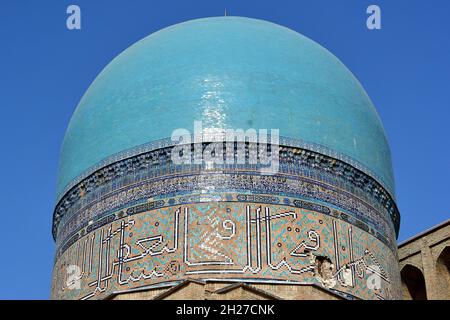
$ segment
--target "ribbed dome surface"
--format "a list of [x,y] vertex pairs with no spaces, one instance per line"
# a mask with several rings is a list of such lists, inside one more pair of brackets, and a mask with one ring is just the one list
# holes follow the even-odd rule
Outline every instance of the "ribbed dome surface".
[[382,125],[375,109],[361,85],[344,65],[328,51],[313,41],[289,29],[265,21],[236,17],[219,17],[194,20],[172,26],[157,32],[134,44],[113,60],[94,81],[81,100],[70,122],[62,145],[57,191],[59,197],[68,185],[87,170],[114,155],[152,141],[170,137],[174,129],[185,128],[193,131],[194,120],[203,120],[203,127],[272,129],[280,128],[280,135],[323,146],[359,163],[393,194],[394,188],[390,152]]

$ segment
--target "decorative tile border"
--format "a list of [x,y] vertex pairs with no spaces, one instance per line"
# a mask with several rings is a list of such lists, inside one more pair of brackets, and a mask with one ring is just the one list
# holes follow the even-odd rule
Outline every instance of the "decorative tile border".
[[[364,230],[348,222],[329,214],[325,206],[304,202],[297,202],[298,207],[281,203],[284,199],[263,195],[236,195],[231,196],[242,201],[210,202],[170,206],[158,209],[153,205],[145,203],[125,209],[112,220],[104,220],[103,225],[87,226],[86,232],[67,247],[57,259],[53,270],[52,298],[63,299],[101,299],[114,292],[190,278],[236,279],[240,281],[257,282],[265,279],[269,282],[285,281],[322,286],[361,299],[396,299],[401,297],[399,275],[395,252],[386,249],[386,245]],[[371,276],[379,279],[379,287],[370,287]],[[74,278],[73,266],[79,269]],[[255,202],[262,199],[273,204]],[[79,288],[74,287],[78,280]]]
[[[197,174],[208,171],[227,172],[239,172],[243,171],[256,172],[261,168],[257,165],[215,165],[213,170],[202,165],[174,165],[170,159],[171,146],[149,152],[111,164],[99,170],[87,177],[69,191],[58,203],[54,211],[53,228],[53,235],[55,239],[60,222],[67,218],[68,212],[75,211],[75,207],[79,207],[86,203],[86,199],[97,199],[108,193],[127,185],[148,179],[164,178],[174,174],[186,173]],[[361,171],[339,160],[310,151],[293,147],[280,146],[280,173],[307,177],[339,187],[346,191],[354,194],[377,208],[380,212],[387,211],[393,223],[395,231],[398,235],[400,216],[394,201],[386,190],[372,178]],[[247,149],[252,144],[246,144]]]
[[[67,184],[64,188],[62,192],[57,195],[56,202],[59,202],[64,196],[68,192],[77,185],[97,171],[114,163],[156,150],[172,147],[176,144],[170,138],[165,138],[153,141],[114,154],[104,159],[95,165],[87,169],[77,177]],[[279,139],[279,144],[285,146],[290,146],[299,149],[310,151],[336,159],[348,164],[376,180],[390,195],[395,201],[395,195],[390,192],[390,188],[388,186],[393,184],[385,181],[364,165],[355,159],[344,154],[335,151],[323,145],[304,141],[300,139],[284,137],[280,136]],[[203,140],[208,143],[208,139],[215,141],[209,136],[204,136]],[[194,141],[194,135],[191,136],[191,141]],[[237,137],[236,141],[243,142]],[[269,142],[271,138],[269,133],[268,138]]]
[[[339,212],[338,216],[343,220],[350,221],[372,234],[391,248],[395,248],[395,237],[392,224],[387,216],[383,218],[381,213],[351,194],[328,185],[319,183],[313,180],[272,176],[269,184],[267,180],[263,183],[260,176],[256,175],[250,176],[244,173],[237,174],[216,174],[175,177],[153,181],[143,182],[138,185],[131,185],[125,188],[117,190],[82,207],[75,211],[67,221],[63,221],[58,237],[57,246],[62,247],[88,224],[94,226],[115,213],[123,212],[124,208],[133,208],[128,210],[136,210],[141,213],[142,208],[149,210],[176,205],[207,202],[232,201],[238,202],[247,201],[271,204],[282,204],[312,209],[330,215],[332,211]],[[215,186],[214,190],[207,193],[201,193],[205,186]],[[234,195],[230,190],[245,192]],[[200,191],[193,193],[193,186],[197,187]],[[273,188],[267,188],[267,183]],[[258,190],[264,192],[258,194]]]

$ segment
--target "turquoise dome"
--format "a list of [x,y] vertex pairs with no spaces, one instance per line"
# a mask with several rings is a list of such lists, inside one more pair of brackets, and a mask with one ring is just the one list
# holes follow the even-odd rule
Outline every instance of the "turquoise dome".
[[281,136],[300,140],[354,163],[382,184],[391,194],[395,193],[389,145],[379,117],[367,94],[352,73],[331,53],[313,41],[287,28],[265,21],[239,17],[216,17],[189,21],[163,29],[137,42],[118,56],[102,71],[83,96],[70,121],[62,146],[57,186],[58,199],[78,179],[100,164],[114,161],[119,154],[124,155],[147,143],[170,137],[174,129],[184,128],[193,131],[194,120],[203,120],[203,127],[272,129],[279,128]]

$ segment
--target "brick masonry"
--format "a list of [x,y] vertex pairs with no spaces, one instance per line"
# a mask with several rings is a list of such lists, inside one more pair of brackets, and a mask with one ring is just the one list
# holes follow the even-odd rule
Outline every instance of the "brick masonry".
[[398,248],[399,258],[399,265],[401,273],[402,283],[402,291],[404,299],[443,299],[450,300],[450,265],[449,261],[450,255],[450,219],[443,223],[412,238],[400,244]]

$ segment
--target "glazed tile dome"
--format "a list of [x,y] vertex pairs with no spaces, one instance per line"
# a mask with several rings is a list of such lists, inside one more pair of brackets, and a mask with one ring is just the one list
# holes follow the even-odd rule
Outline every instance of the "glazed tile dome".
[[301,140],[306,146],[350,163],[381,183],[393,195],[394,187],[390,151],[384,130],[373,104],[356,78],[334,55],[313,41],[289,29],[266,21],[237,17],[219,17],[194,20],[172,26],[152,34],[131,46],[113,60],[94,81],[81,100],[69,124],[62,147],[57,187],[58,199],[77,181],[97,168],[139,151],[139,146],[171,136],[174,129],[184,128],[193,131],[194,120],[203,120],[203,127],[272,129],[279,128],[281,136]]
[[[382,125],[375,109],[361,85],[344,65],[324,48],[294,31],[265,21],[235,17],[221,17],[189,21],[163,29],[134,44],[111,62],[94,81],[80,102],[70,122],[63,142],[58,183],[58,197],[53,216],[52,232],[56,246],[52,280],[52,299],[109,299],[121,294],[160,298],[192,280],[220,290],[188,289],[187,298],[198,299],[222,297],[224,285],[235,287],[236,283],[252,284],[267,297],[290,298],[396,299],[402,296],[396,239],[399,229],[400,215],[393,196],[394,188],[389,148]],[[278,129],[281,136],[265,145],[261,139],[268,138],[264,132],[258,134],[258,141],[252,141],[250,132],[210,144],[224,129]],[[178,139],[170,139],[182,133],[176,129],[186,129],[197,138],[199,133],[208,139],[183,140],[180,148]],[[72,266],[79,266],[78,290],[73,290]],[[202,128],[218,128],[222,130],[195,131],[200,120]],[[271,170],[267,171],[265,158],[269,153]],[[374,275],[380,284],[371,286]],[[246,139],[246,144],[229,143]]]

